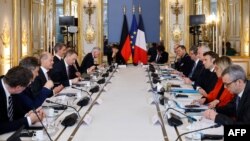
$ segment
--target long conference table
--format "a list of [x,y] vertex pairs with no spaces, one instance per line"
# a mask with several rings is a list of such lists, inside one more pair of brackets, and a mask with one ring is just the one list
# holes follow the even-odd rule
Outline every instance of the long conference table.
[[[97,93],[93,94],[91,103],[82,108],[76,106],[79,111],[81,117],[75,125],[65,128],[60,124],[64,117],[73,112],[71,109],[60,112],[59,116],[56,121],[57,128],[57,132],[51,136],[53,140],[64,141],[70,140],[79,141],[131,141],[172,141],[176,139],[179,134],[183,132],[183,126],[187,126],[188,122],[184,121],[184,125],[178,129],[168,125],[163,116],[164,116],[165,107],[151,101],[156,94],[148,91],[151,87],[150,83],[146,83],[149,81],[148,72],[142,67],[129,65],[125,68],[120,68],[119,71],[113,71],[106,80],[110,82],[101,85],[101,90]],[[65,88],[64,92],[82,93],[82,97],[88,95],[78,90],[70,88]],[[5,140],[13,133],[8,133],[0,136],[0,140]],[[23,140],[33,140],[30,138],[20,138]],[[57,99],[54,96],[52,100]],[[74,103],[78,102],[77,98]],[[182,140],[186,140],[185,138],[181,138]]]

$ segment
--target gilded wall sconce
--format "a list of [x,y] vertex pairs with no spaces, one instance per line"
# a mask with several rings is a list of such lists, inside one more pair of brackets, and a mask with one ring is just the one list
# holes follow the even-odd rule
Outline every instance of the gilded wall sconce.
[[11,41],[10,32],[10,28],[8,24],[6,22],[3,27],[2,34],[1,32],[0,37],[4,47],[3,46],[1,61],[2,64],[0,65],[3,65],[2,72],[4,73],[8,72],[6,71],[9,70],[11,65],[10,62],[11,64],[10,55],[10,39]]
[[6,24],[8,23],[5,23],[3,29],[1,36],[2,44],[3,42],[4,47],[9,47],[10,41],[10,30],[8,25]]
[[85,39],[87,42],[88,43],[92,43],[95,38],[95,33],[96,35],[95,30],[93,24],[91,22],[91,15],[93,14],[96,7],[91,0],[89,0],[87,6],[85,4],[83,8],[84,8],[85,12],[88,16],[89,17],[89,21],[87,25],[86,26],[84,35]]
[[23,26],[22,37],[22,56],[26,56],[28,51],[28,31],[27,33],[26,25]]
[[178,0],[176,0],[175,4],[171,6],[172,12],[176,17],[176,22],[173,26],[172,35],[172,39],[175,43],[179,43],[182,39],[183,31],[182,31],[179,23],[178,22],[178,15],[182,13],[183,7],[183,6],[179,4]]

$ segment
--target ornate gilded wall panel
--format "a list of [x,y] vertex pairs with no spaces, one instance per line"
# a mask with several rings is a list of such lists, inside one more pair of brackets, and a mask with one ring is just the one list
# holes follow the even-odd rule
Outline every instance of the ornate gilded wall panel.
[[232,47],[236,49],[240,54],[241,50],[241,44],[240,40],[241,30],[241,0],[229,0],[228,7],[228,28],[229,26],[227,37],[228,41],[232,44]]
[[38,55],[45,49],[45,26],[47,25],[43,23],[46,23],[45,18],[45,1],[43,0],[33,0],[32,3],[32,7],[31,5],[32,11],[31,9],[32,13],[32,50],[33,54]]
[[21,57],[24,56],[28,55],[30,51],[30,2],[32,1],[28,0],[21,0],[21,6],[20,4],[21,10],[21,46],[20,51]]
[[13,20],[13,10],[12,6],[13,2],[12,0],[0,0],[0,39],[0,74],[5,74],[12,64],[11,57],[12,57],[10,52],[11,52],[13,44],[13,28],[12,24]]

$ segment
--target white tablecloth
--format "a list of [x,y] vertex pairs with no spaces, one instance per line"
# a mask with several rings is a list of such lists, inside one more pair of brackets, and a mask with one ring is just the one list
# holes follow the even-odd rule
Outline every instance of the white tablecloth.
[[[149,88],[148,79],[149,78],[144,76],[147,74],[143,68],[139,67],[130,66],[125,69],[124,68],[119,70],[119,73],[115,73],[115,77],[111,79],[112,84],[107,85],[108,91],[104,93],[99,97],[103,100],[103,104],[94,106],[90,113],[93,118],[92,124],[88,125],[82,125],[79,129],[73,140],[80,141],[80,140],[89,141],[142,141],[162,141],[164,140],[161,127],[160,125],[153,125],[151,120],[153,116],[157,114],[156,106],[148,104],[148,99],[152,95],[146,91]],[[66,140],[68,139],[63,137],[59,140]]]

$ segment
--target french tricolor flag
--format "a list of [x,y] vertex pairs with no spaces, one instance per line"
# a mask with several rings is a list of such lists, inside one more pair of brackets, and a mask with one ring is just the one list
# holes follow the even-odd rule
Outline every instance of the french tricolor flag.
[[139,24],[137,32],[136,40],[134,50],[134,56],[133,60],[135,64],[137,64],[141,62],[141,63],[146,64],[147,64],[148,59],[147,55],[146,40],[145,36],[143,20],[142,21],[142,16],[143,15],[139,14]]

